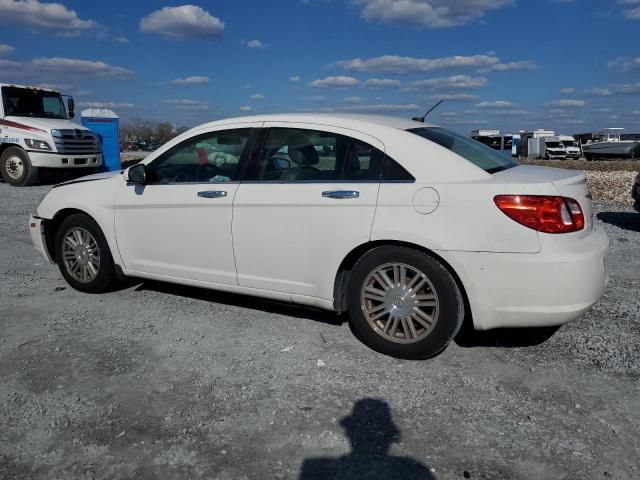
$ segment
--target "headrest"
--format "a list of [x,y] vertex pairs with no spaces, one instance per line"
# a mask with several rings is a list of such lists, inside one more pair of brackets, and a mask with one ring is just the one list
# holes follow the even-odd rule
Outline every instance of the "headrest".
[[288,148],[288,154],[291,160],[298,165],[301,166],[317,165],[319,162],[319,157],[318,153],[307,137],[301,134],[294,134],[289,137],[287,142]]

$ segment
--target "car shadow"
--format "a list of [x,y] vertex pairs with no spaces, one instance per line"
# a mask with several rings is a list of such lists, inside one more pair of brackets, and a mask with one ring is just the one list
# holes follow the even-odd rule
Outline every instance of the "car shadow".
[[365,398],[356,402],[350,415],[343,418],[340,423],[348,438],[352,449],[349,454],[337,458],[327,457],[309,458],[304,461],[300,471],[299,480],[347,479],[351,480],[378,479],[436,480],[430,468],[412,457],[390,455],[389,451],[392,445],[400,441],[401,432],[392,419],[390,407],[385,400]]
[[529,347],[536,346],[546,342],[559,330],[560,326],[548,327],[524,328],[503,328],[484,331],[480,331],[474,330],[470,325],[464,325],[453,341],[462,348],[489,347],[510,348]]
[[640,232],[640,213],[607,211],[598,213],[596,216],[600,221],[613,225],[625,230],[636,232]]
[[214,303],[257,310],[268,313],[290,316],[295,318],[306,319],[337,326],[349,321],[346,315],[339,315],[333,312],[316,309],[309,307],[244,295],[217,291],[201,288],[149,280],[145,280],[133,290],[138,291],[152,291],[169,295],[179,296]]

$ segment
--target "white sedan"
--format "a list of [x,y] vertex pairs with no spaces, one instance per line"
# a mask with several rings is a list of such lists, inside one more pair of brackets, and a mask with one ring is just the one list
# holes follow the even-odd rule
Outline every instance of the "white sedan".
[[222,120],[196,127],[173,140],[135,166],[121,172],[93,175],[53,187],[30,220],[32,241],[48,260],[57,263],[68,284],[83,292],[103,292],[121,277],[137,277],[245,294],[348,313],[354,330],[364,342],[380,352],[404,358],[426,358],[444,350],[466,319],[477,329],[559,325],[577,318],[600,298],[608,281],[604,262],[609,238],[592,220],[592,204],[583,172],[520,165],[477,142],[440,127],[398,118],[355,115],[269,115]]

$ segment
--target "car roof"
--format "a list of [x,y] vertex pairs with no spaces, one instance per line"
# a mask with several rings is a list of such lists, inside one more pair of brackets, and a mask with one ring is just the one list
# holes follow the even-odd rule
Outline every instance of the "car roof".
[[357,113],[286,113],[284,114],[273,114],[238,117],[219,120],[200,126],[201,127],[214,126],[223,124],[245,122],[291,122],[329,124],[335,126],[342,126],[347,127],[352,126],[354,122],[365,124],[372,124],[402,130],[406,130],[414,128],[431,127],[435,125],[419,122],[406,118],[381,115],[372,115]]

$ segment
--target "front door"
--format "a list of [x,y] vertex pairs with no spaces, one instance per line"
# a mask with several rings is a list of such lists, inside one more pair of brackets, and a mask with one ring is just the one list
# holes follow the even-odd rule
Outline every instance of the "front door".
[[232,206],[239,184],[241,163],[248,149],[253,130],[258,124],[235,124],[233,128],[200,133],[178,144],[146,165],[147,183],[143,186],[123,185],[117,195],[115,203],[115,228],[118,248],[128,274],[145,276],[181,279],[218,284],[237,285],[237,279],[231,232]]
[[264,128],[269,128],[267,137],[259,155],[245,182],[240,185],[234,203],[233,233],[239,284],[243,286],[319,298],[329,300],[333,298],[333,284],[340,262],[352,248],[369,241],[379,186],[379,172],[384,146],[376,139],[361,133],[338,128],[309,124],[302,128],[292,128],[286,123],[265,122]]

